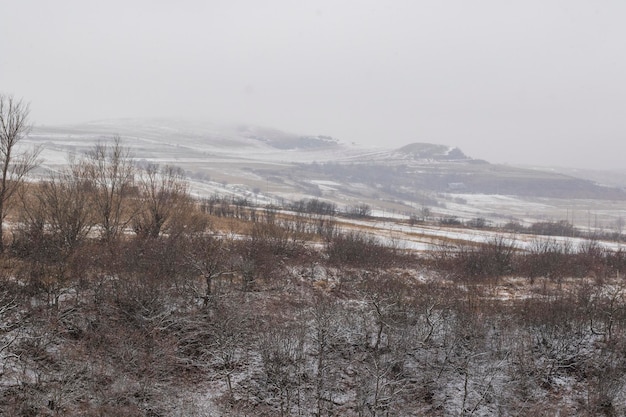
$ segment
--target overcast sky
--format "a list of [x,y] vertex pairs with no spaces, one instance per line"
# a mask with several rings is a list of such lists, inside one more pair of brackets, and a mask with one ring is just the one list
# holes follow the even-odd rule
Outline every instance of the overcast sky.
[[31,119],[37,124],[62,124],[123,117],[165,117],[253,123],[298,133],[330,135],[346,141],[394,147],[413,142],[432,142],[458,146],[471,156],[495,162],[624,169],[626,154],[626,0],[527,0],[513,1],[423,0],[318,0],[219,1],[201,0],[57,0],[0,0],[0,90],[31,102]]

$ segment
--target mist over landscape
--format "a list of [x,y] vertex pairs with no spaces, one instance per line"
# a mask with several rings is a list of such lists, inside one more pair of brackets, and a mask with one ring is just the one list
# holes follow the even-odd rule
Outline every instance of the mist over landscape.
[[54,127],[36,127],[24,142],[42,149],[40,171],[55,170],[67,164],[69,158],[86,152],[99,142],[110,142],[115,131],[139,162],[180,167],[187,175],[194,195],[203,198],[222,195],[281,205],[302,199],[316,198],[331,202],[343,210],[359,204],[368,204],[378,213],[408,218],[427,206],[436,217],[483,218],[495,226],[514,221],[525,224],[543,220],[565,220],[579,227],[610,230],[626,215],[623,202],[626,198],[626,184],[620,176],[613,172],[572,170],[543,167],[520,167],[498,164],[466,154],[456,146],[416,142],[396,148],[382,145],[370,146],[346,142],[330,136],[292,133],[278,129],[245,124],[213,124],[167,119],[115,119],[106,121]]
[[481,1],[289,1],[113,0],[106,2],[21,0],[0,5],[0,416],[190,416],[343,416],[354,417],[429,416],[626,416],[626,61],[626,2],[615,0]]
[[625,131],[626,87],[624,83],[626,36],[622,22],[626,7],[621,1],[534,1],[512,4],[490,1],[398,2],[273,1],[268,4],[246,1],[221,2],[188,0],[180,3],[146,1],[91,3],[76,0],[48,3],[31,0],[3,4],[0,29],[0,72],[3,92],[23,97],[32,104],[32,121],[39,125],[75,124],[106,119],[158,117],[217,123],[246,123],[307,135],[327,135],[358,144],[398,147],[415,142],[436,143],[459,147],[472,156],[498,163],[621,170],[626,149]]

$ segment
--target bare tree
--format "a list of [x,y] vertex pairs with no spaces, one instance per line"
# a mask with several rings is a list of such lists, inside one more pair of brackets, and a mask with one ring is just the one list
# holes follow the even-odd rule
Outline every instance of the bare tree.
[[29,132],[31,127],[28,120],[29,112],[29,105],[10,96],[0,94],[0,221],[0,252],[4,251],[3,235],[2,226],[7,215],[11,198],[22,183],[29,172],[38,165],[39,148],[31,151],[20,151],[16,148],[19,143]]
[[70,166],[59,174],[53,176],[42,184],[38,197],[40,205],[44,214],[46,223],[49,227],[54,237],[54,241],[62,248],[72,249],[88,235],[93,225],[92,212],[89,185],[85,178],[82,165],[70,162]]
[[83,163],[86,177],[94,191],[94,207],[96,219],[96,223],[100,228],[101,239],[110,243],[131,221],[134,215],[125,203],[134,181],[134,165],[128,148],[122,147],[120,136],[114,136],[110,145],[103,143],[96,144],[93,149],[89,151]]
[[316,416],[328,415],[332,415],[334,386],[337,382],[335,371],[336,366],[328,356],[331,356],[332,346],[338,339],[341,330],[338,316],[340,312],[339,307],[330,297],[318,296],[315,300],[312,310],[311,336],[313,349],[312,354],[315,358],[315,390]]
[[268,398],[264,399],[268,403],[274,403],[279,412],[276,414],[282,417],[292,415],[292,408],[299,408],[301,393],[302,378],[306,359],[304,346],[305,342],[305,329],[300,325],[279,327],[269,330],[261,335],[259,342],[259,349],[265,376],[264,380]]
[[367,217],[371,215],[371,208],[368,204],[362,203],[347,208],[347,213],[349,216],[363,218],[363,217]]
[[80,170],[80,166],[70,162],[70,166],[57,173],[52,174],[49,179],[36,184],[29,183],[27,187],[21,187],[17,194],[22,202],[17,230],[13,231],[12,253],[18,253],[24,256],[24,272],[28,278],[29,283],[44,291],[48,297],[47,301],[49,306],[58,308],[60,297],[68,292],[71,281],[82,274],[76,275],[77,268],[82,269],[85,263],[80,250],[80,246],[87,236],[92,226],[91,194]]
[[232,276],[234,272],[228,255],[229,249],[224,239],[213,236],[197,236],[189,241],[189,247],[186,251],[185,261],[194,270],[200,274],[205,282],[205,287],[204,294],[201,296],[204,301],[204,305],[208,305],[212,301],[214,293],[214,283],[218,278],[228,275]]
[[187,205],[189,201],[188,186],[183,171],[179,168],[168,166],[161,168],[156,165],[150,165],[141,172],[139,186],[141,194],[141,209],[134,221],[134,229],[139,236],[155,238],[161,234],[165,225],[175,214],[178,209]]

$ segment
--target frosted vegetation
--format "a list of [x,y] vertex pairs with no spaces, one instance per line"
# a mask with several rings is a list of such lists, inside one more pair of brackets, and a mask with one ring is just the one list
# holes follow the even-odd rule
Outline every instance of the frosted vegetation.
[[[565,222],[510,223],[497,229],[480,217],[465,222],[451,216],[436,217],[424,207],[416,216],[373,219],[371,206],[361,203],[341,207],[326,199],[294,199],[279,206],[236,196],[192,197],[185,172],[170,165],[134,160],[116,137],[97,144],[47,172],[41,172],[39,181],[14,181],[15,191],[6,201],[5,242],[0,261],[0,414],[14,416],[352,416],[623,415],[626,411],[625,254],[621,231],[590,235]],[[305,146],[336,145],[329,137],[302,138]],[[336,186],[328,180],[317,185]]]
[[[99,145],[44,181],[25,184],[10,216],[10,240],[2,257],[0,288],[0,356],[1,364],[0,407],[5,415],[164,416],[353,416],[620,415],[625,412],[626,310],[624,305],[626,256],[617,243],[612,248],[582,236],[576,245],[563,238],[534,238],[525,248],[514,237],[533,229],[497,232],[480,223],[481,230],[428,218],[373,222],[369,208],[361,205],[340,212],[334,204],[318,200],[300,200],[284,207],[256,206],[249,201],[218,196],[199,200],[190,197],[185,177],[173,167],[135,166],[117,141]],[[391,222],[406,233],[438,230],[440,244],[419,252],[382,238]],[[482,233],[492,237],[478,241],[474,237]]]

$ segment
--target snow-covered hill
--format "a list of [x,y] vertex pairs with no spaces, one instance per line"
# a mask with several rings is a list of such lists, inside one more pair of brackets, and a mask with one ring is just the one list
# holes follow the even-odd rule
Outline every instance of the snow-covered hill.
[[384,213],[409,216],[427,206],[435,216],[457,216],[467,219],[482,217],[494,222],[566,219],[581,225],[589,225],[593,213],[594,223],[608,228],[626,214],[621,211],[626,194],[620,187],[601,186],[591,181],[550,170],[530,169],[492,164],[466,155],[456,147],[442,144],[414,143],[395,149],[364,147],[324,135],[290,133],[276,129],[243,124],[222,125],[163,119],[119,119],[64,126],[40,126],[35,128],[24,143],[42,146],[43,167],[53,169],[65,163],[69,155],[86,151],[99,141],[109,140],[118,134],[137,160],[143,163],[171,164],[183,168],[189,176],[194,192],[201,196],[225,193],[267,202],[315,197],[345,206],[365,203]]

